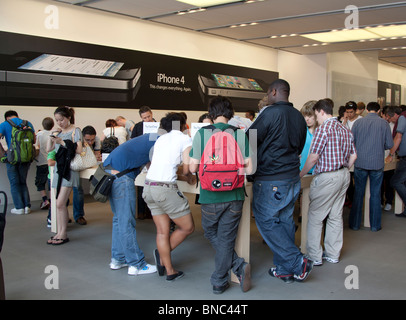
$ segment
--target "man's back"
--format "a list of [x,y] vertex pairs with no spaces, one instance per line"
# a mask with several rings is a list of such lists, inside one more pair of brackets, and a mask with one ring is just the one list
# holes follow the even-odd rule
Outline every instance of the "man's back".
[[150,150],[154,145],[158,137],[158,134],[146,134],[139,137],[130,140],[122,144],[113,150],[104,162],[105,167],[110,166],[114,169],[119,171],[123,171],[129,169],[138,168],[144,165],[150,161]]
[[275,179],[280,179],[296,177],[299,173],[299,167],[300,163],[299,156],[304,146],[306,138],[306,123],[304,118],[298,110],[294,108],[292,104],[288,102],[278,102],[264,109],[248,130],[248,135],[250,139],[255,138],[255,129],[257,136],[257,170],[255,174],[256,177],[262,176],[275,177]]
[[386,149],[390,149],[393,145],[393,141],[389,124],[376,113],[369,113],[368,115],[358,120],[353,126],[352,131],[357,152],[357,159],[355,162],[355,167],[367,170],[381,170],[384,166],[384,153]]
[[[199,203],[214,203],[227,202],[237,200],[244,200],[245,196],[244,189],[240,188],[228,191],[224,191],[218,192],[205,190],[200,187],[200,192]],[[194,138],[192,148],[190,152],[190,157],[196,159],[200,161],[202,155],[209,138],[211,137],[212,133],[211,129],[206,129],[202,128],[196,134]],[[244,158],[248,158],[250,154],[249,144],[243,131],[238,129],[234,132],[234,136],[239,146]],[[222,123],[217,123],[213,125],[216,129],[225,130],[230,127],[228,124]]]

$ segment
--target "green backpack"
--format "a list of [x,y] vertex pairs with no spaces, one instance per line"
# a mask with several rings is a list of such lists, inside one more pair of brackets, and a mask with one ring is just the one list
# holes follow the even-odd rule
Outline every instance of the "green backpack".
[[30,128],[27,121],[24,119],[20,125],[16,125],[12,120],[7,120],[12,127],[11,140],[9,149],[7,152],[7,160],[10,164],[14,165],[18,163],[25,163],[33,161],[36,153],[34,145],[34,134],[31,127]]

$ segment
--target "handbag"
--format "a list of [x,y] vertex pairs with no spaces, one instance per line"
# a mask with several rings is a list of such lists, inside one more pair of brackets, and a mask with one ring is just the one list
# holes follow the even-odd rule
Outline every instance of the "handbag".
[[96,166],[97,164],[98,163],[93,151],[89,145],[85,143],[82,151],[80,154],[76,154],[74,158],[72,159],[70,164],[71,170],[76,171],[80,171]]
[[95,200],[103,203],[107,201],[111,192],[112,186],[115,179],[120,177],[132,171],[136,170],[136,168],[132,169],[128,169],[121,172],[115,175],[109,174],[111,173],[106,172],[105,168],[101,162],[98,166],[95,172],[89,179],[90,184],[89,189],[89,193],[93,196]]

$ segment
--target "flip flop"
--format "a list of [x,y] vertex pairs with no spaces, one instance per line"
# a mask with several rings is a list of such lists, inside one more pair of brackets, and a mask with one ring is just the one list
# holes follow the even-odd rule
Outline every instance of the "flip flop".
[[67,239],[52,239],[56,241],[62,241],[58,243],[52,243],[52,245],[61,245],[66,243],[69,242],[69,238],[65,238]]
[[51,242],[54,240],[58,240],[53,238],[55,237],[51,236],[49,240],[48,239],[46,243],[49,245],[50,245],[54,244]]

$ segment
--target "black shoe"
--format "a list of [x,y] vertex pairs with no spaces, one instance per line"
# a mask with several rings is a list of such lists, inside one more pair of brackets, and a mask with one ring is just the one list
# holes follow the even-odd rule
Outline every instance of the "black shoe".
[[166,281],[171,282],[183,277],[184,275],[185,274],[181,271],[176,272],[178,273],[172,275],[168,275],[166,278]]
[[216,294],[221,294],[230,287],[229,283],[224,284],[226,285],[220,286],[213,286],[213,293]]
[[240,285],[242,292],[244,292],[248,291],[251,287],[251,267],[249,263],[244,262],[244,263],[241,269],[241,274],[239,275],[237,275],[237,277],[240,283]]
[[165,267],[161,265],[160,261],[160,257],[158,249],[155,249],[153,252],[154,260],[155,258],[155,263],[157,270],[157,272],[159,276],[163,276],[165,271]]
[[302,269],[302,273],[299,275],[294,275],[294,280],[298,282],[303,282],[309,275],[312,270],[313,266],[313,261],[308,259],[309,258],[303,258]]
[[406,213],[404,212],[403,212],[399,214],[395,214],[396,217],[399,217],[406,218]]
[[271,267],[268,272],[270,276],[281,279],[283,281],[286,283],[290,283],[294,282],[294,276],[292,274],[288,275],[283,275],[277,274],[276,269],[276,267]]

